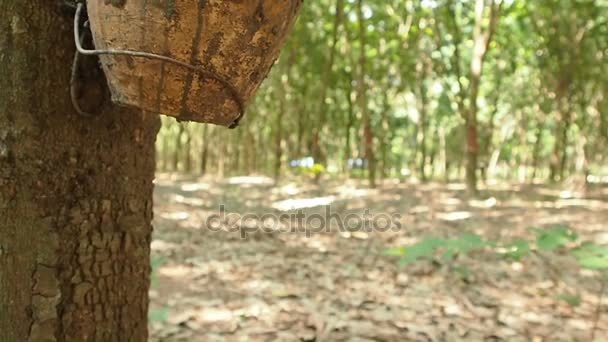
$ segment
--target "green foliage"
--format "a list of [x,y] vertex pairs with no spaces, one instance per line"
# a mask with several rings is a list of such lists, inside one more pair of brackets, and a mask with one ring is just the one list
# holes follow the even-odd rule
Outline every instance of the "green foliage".
[[434,256],[435,250],[438,246],[439,247],[444,244],[444,240],[442,239],[430,237],[426,237],[421,241],[412,245],[406,247],[394,248],[387,251],[387,255],[397,256],[401,257],[399,261],[400,265],[407,265],[424,258],[430,258]]
[[531,227],[533,228],[529,228],[536,236],[536,244],[539,250],[552,251],[557,249],[565,245],[569,242],[575,241],[578,237],[574,232],[570,230],[566,227],[561,226],[557,226],[547,230]]
[[471,252],[480,250],[493,244],[476,235],[469,233],[464,233],[457,237],[450,239],[445,239],[433,237],[427,237],[419,242],[407,247],[394,248],[386,250],[384,255],[392,256],[396,256],[400,257],[400,265],[407,265],[412,263],[421,259],[433,259],[438,250],[443,251],[442,260],[450,260],[461,254],[466,254]]
[[150,274],[151,282],[151,287],[154,288],[157,284],[158,281],[157,276],[159,267],[166,261],[166,257],[158,256],[160,257],[156,257],[152,258],[151,263],[151,276]]
[[471,252],[482,250],[486,247],[490,246],[493,244],[487,241],[486,241],[480,236],[475,234],[469,233],[464,233],[455,238],[444,240],[444,246],[442,246],[445,250],[442,259],[446,260],[450,260],[459,254],[467,254]]
[[[399,257],[401,265],[407,265],[419,260],[432,260],[442,251],[441,261],[449,261],[460,255],[491,250],[504,257],[513,260],[518,261],[533,251],[541,251],[550,252],[577,242],[578,238],[576,233],[564,226],[555,226],[548,229],[528,228],[535,236],[533,246],[528,240],[518,239],[508,242],[496,242],[484,240],[481,236],[471,233],[463,233],[456,237],[447,239],[432,237],[427,237],[416,243],[409,246],[387,249],[384,255]],[[596,270],[608,270],[608,247],[602,246],[589,242],[582,242],[567,251],[575,258],[581,268]]]
[[511,259],[515,261],[519,261],[525,255],[530,252],[530,246],[528,241],[521,239],[517,239],[513,241],[506,244],[505,243],[503,255],[506,257]]
[[[154,309],[150,309],[148,315],[148,319],[150,323],[161,323],[167,321],[169,314],[169,308],[165,307],[164,308]],[[166,261],[166,257],[160,256],[151,259],[151,288],[155,288],[158,284],[158,278],[157,274],[158,270],[162,264]]]
[[577,307],[580,306],[582,300],[580,296],[581,295],[576,294],[576,295],[569,294],[565,293],[567,294],[561,294],[554,297],[555,300],[564,302],[573,307]]
[[608,247],[600,246],[590,242],[585,242],[576,248],[572,251],[572,255],[577,259],[577,261],[581,267],[588,269],[597,270],[608,270]]
[[169,310],[168,306],[163,308],[155,309],[151,309],[148,315],[149,324],[150,323],[161,323],[166,322],[169,316]]

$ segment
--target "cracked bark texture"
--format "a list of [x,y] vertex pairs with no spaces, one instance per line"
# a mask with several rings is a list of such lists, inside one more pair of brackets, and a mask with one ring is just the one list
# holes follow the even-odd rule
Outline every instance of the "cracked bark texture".
[[85,60],[86,92],[80,95],[85,109],[102,111],[97,118],[84,118],[75,114],[69,99],[69,77],[74,49],[70,14],[60,7],[62,1],[34,0],[1,0],[0,5],[0,342],[45,341],[147,341],[147,319],[149,276],[149,245],[151,237],[152,199],[154,168],[154,140],[160,124],[157,117],[114,107],[105,98],[104,83],[95,60]]

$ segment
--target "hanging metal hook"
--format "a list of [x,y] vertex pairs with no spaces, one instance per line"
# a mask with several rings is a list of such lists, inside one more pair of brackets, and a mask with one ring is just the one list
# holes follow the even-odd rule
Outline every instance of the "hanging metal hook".
[[[77,88],[78,76],[78,70],[80,59],[80,52],[77,50],[74,55],[72,66],[70,82],[70,95],[73,106],[76,112],[81,115],[87,117],[93,117],[97,115],[90,113],[83,110],[82,109],[78,101],[78,92]],[[63,3],[67,6],[73,7],[76,9],[76,13],[74,17],[74,25],[76,32],[75,39],[76,47],[81,46],[84,40],[84,34],[80,35],[78,28],[79,28],[80,22],[81,12],[84,5],[80,2],[75,4],[67,1]]]

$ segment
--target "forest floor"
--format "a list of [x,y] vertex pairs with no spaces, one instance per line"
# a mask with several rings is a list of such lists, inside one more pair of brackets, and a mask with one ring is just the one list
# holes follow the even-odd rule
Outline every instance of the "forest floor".
[[[565,191],[542,185],[495,185],[483,187],[481,200],[467,201],[462,184],[413,184],[387,180],[375,190],[367,189],[358,181],[325,180],[321,184],[284,182],[277,186],[264,177],[240,177],[218,180],[161,174],[157,176],[155,199],[155,230],[152,248],[154,269],[150,311],[151,341],[589,341],[595,325],[596,341],[608,341],[608,298],[599,306],[600,320],[596,319],[601,286],[596,273],[580,269],[570,256],[559,252],[538,252],[514,262],[491,252],[457,256],[457,261],[420,261],[401,267],[398,258],[383,255],[388,248],[408,245],[428,236],[447,237],[469,232],[494,240],[531,237],[529,227],[549,228],[557,224],[567,226],[586,240],[608,244],[608,187],[597,186],[585,192]],[[350,230],[340,229],[334,220],[327,231],[305,231],[295,222],[283,222],[280,230],[270,231],[271,216],[295,212],[302,207],[311,226],[318,226],[329,204],[330,214],[350,215]],[[400,229],[370,232],[352,229],[357,222],[353,215],[363,215],[366,207],[372,215],[399,214]],[[248,213],[261,219],[243,219],[238,227],[233,214],[220,232],[205,227],[208,217],[219,214],[222,203],[227,213]],[[265,231],[252,229],[261,220],[266,221]],[[579,298],[581,303],[567,303],[560,298]],[[299,231],[287,233],[289,226]]]

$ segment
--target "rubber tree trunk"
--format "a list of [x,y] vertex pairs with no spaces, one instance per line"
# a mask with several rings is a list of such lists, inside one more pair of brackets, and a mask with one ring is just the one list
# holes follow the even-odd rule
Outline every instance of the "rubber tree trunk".
[[116,108],[102,98],[99,91],[105,86],[95,60],[82,70],[88,74],[83,89],[97,90],[97,94],[83,93],[80,100],[86,109],[101,111],[96,118],[86,118],[75,114],[69,99],[69,78],[74,48],[70,15],[60,8],[61,1],[33,0],[1,0],[0,5],[0,155],[0,341],[146,341],[150,261],[150,251],[154,166],[154,144],[159,125],[159,118]]

